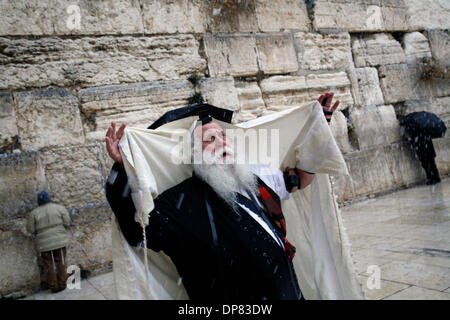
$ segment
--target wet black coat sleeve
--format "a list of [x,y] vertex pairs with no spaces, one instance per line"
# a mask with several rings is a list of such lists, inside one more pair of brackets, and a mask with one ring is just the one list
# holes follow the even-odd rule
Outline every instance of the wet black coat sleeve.
[[[125,170],[121,164],[115,163],[112,168],[106,184],[106,197],[117,219],[120,229],[126,240],[132,246],[136,246],[143,241],[143,231],[141,225],[135,221],[134,217],[135,213],[135,207],[131,197],[131,192]],[[157,252],[161,250],[165,250],[169,244],[170,236],[170,231],[166,226],[162,217],[156,207],[158,207],[158,201],[155,201],[155,210],[150,213],[149,224],[146,228],[147,246]]]

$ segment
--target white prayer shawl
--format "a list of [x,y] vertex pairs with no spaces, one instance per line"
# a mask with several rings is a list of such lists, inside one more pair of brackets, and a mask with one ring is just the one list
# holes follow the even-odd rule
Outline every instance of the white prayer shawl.
[[[306,171],[316,173],[314,180],[308,187],[292,194],[289,199],[281,202],[286,221],[288,239],[296,246],[297,251],[293,262],[301,290],[306,299],[364,299],[361,287],[357,279],[350,253],[349,243],[329,178],[329,174],[348,174],[345,162],[326,121],[320,104],[316,102],[309,106],[296,107],[236,125],[216,121],[225,128],[279,129],[280,144],[277,164],[271,164],[283,170],[287,167],[296,167]],[[192,176],[192,164],[174,164],[174,150],[180,150],[180,140],[172,139],[174,132],[186,136],[191,133],[192,129],[199,117],[194,116],[168,123],[154,130],[127,127],[119,145],[132,193],[132,198],[136,208],[135,221],[148,224],[148,214],[154,207],[153,199],[166,190]],[[130,247],[119,230],[117,223],[113,221],[112,247],[113,251],[113,266],[117,297],[121,299],[189,299],[175,266],[166,254],[147,249],[148,272],[146,271],[143,248]],[[190,150],[191,146],[186,144],[182,146]]]

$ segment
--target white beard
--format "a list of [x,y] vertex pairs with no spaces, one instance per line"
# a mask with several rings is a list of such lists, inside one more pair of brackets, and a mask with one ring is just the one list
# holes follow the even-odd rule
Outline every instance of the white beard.
[[[244,164],[223,164],[224,161],[221,159],[222,151],[216,153],[217,157],[216,157],[205,152],[202,157],[207,158],[207,163],[213,163],[211,164],[202,163],[193,165],[195,174],[199,176],[203,181],[210,185],[215,192],[229,205],[230,205],[236,213],[238,206],[236,202],[236,192],[239,192],[242,187],[254,192],[257,196],[259,193],[257,183],[257,179],[251,171],[249,166]],[[231,150],[223,149],[231,156],[232,154]]]

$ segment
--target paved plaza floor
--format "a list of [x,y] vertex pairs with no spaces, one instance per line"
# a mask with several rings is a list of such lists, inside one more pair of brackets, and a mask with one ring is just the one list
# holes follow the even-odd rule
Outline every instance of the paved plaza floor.
[[[450,177],[436,186],[420,186],[391,193],[384,196],[358,202],[342,208],[342,214],[352,246],[352,253],[359,279],[368,299],[385,299],[389,300],[402,299],[441,299],[450,300]],[[112,272],[82,280],[80,289],[65,290],[54,295],[48,291],[42,291],[25,298],[40,300],[60,299],[69,300],[82,299],[97,300],[116,299]],[[380,279],[378,288],[376,278],[379,273]]]

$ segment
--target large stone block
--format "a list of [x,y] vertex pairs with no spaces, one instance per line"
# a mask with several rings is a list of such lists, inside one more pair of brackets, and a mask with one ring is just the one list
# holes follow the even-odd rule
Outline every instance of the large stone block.
[[380,33],[363,36],[354,36],[352,40],[352,48],[355,64],[356,67],[375,66],[390,64],[394,64],[405,63],[406,59],[404,52],[400,43],[394,39],[392,35]]
[[388,31],[403,31],[408,29],[409,23],[409,17],[407,8],[408,0],[381,0],[381,11],[383,30]]
[[189,33],[202,33],[206,31],[207,27],[207,16],[209,12],[205,12],[207,8],[204,1],[200,0],[141,0],[142,6],[143,19],[144,29],[146,34]]
[[42,35],[79,34],[83,35],[90,34],[134,34],[143,32],[142,22],[139,1],[133,0],[123,0],[106,2],[100,1],[81,0],[76,2],[68,0],[50,0],[46,1],[32,0],[27,1],[0,1],[0,12],[2,12],[2,18],[0,22],[0,35]]
[[450,31],[432,30],[428,31],[428,37],[430,44],[431,51],[432,55],[438,64],[438,65],[443,66],[450,67]]
[[446,29],[450,28],[450,21],[449,17],[450,13],[450,2],[447,0],[410,0],[406,1],[409,17],[409,29],[412,30],[441,29]]
[[81,270],[92,270],[106,266],[112,262],[111,233],[111,221],[113,214],[108,204],[95,205],[85,206],[72,210],[71,214],[72,222],[70,230],[72,235],[72,239],[67,248],[67,259],[68,265],[78,265]]
[[99,157],[99,151],[97,145],[90,145],[86,146],[80,146],[66,147],[55,149],[50,149],[43,151],[41,155],[43,163],[45,167],[45,173],[49,186],[49,192],[53,200],[69,208],[82,206],[88,204],[103,203],[105,200],[102,175]]
[[[450,95],[450,81],[448,77],[442,77],[438,78],[430,77],[432,78],[423,77],[423,73],[422,68],[424,64],[433,63],[429,61],[432,56],[428,40],[421,32],[413,32],[405,35],[403,39],[411,81],[418,98],[426,98],[437,97]],[[445,72],[444,67],[446,66],[440,65],[440,68]]]
[[330,128],[332,132],[337,144],[339,148],[343,154],[354,151],[354,147],[351,144],[349,140],[348,129],[347,119],[342,112],[337,111],[333,114],[332,119],[330,124]]
[[298,59],[300,70],[309,70],[313,71],[324,70],[344,70],[350,66],[352,61],[352,55],[350,47],[350,36],[347,32],[326,34],[302,32],[299,32],[294,35],[295,39],[295,43],[298,49]]
[[425,175],[419,161],[415,159],[408,147],[402,143],[397,143],[387,146],[380,146],[365,150],[349,153],[344,156],[350,173],[350,178],[342,177],[336,177],[338,188],[334,188],[339,200],[349,200],[372,195],[399,187],[411,185],[425,180]]
[[11,150],[18,146],[18,132],[13,102],[13,97],[11,93],[3,92],[5,93],[0,93],[0,153],[4,153],[7,149]]
[[379,84],[378,73],[376,68],[356,68],[355,70],[357,77],[358,85],[357,85],[359,97],[362,106],[370,106],[379,105],[383,104],[383,95]]
[[239,109],[239,102],[237,93],[236,89],[234,85],[234,81],[233,77],[229,76],[227,77],[205,78],[201,79],[199,83],[199,87],[200,91],[206,102],[213,105],[218,107],[235,111]]
[[262,115],[265,109],[265,105],[260,88],[256,82],[250,82],[240,81],[235,83],[238,96],[240,109],[235,113],[233,120],[234,123],[242,122],[254,119]]
[[306,81],[309,91],[311,101],[317,100],[323,93],[328,92],[334,92],[334,101],[339,100],[340,104],[337,110],[341,110],[353,105],[354,103],[351,92],[350,87],[351,85],[347,75],[345,72],[336,72],[338,73],[314,74],[310,74],[306,76]]
[[376,146],[384,146],[401,141],[400,128],[394,109],[392,105],[385,106],[358,108],[353,108],[350,114],[350,119],[357,137],[360,150],[364,150],[372,148]]
[[412,65],[419,63],[424,58],[429,58],[432,56],[428,40],[422,33],[418,32],[414,32],[412,33],[408,33],[404,35],[403,39],[403,43],[406,59],[407,64]]
[[204,17],[207,22],[207,31],[212,32],[255,32],[259,30],[257,18],[255,11],[256,1],[222,1],[201,1],[204,5]]
[[81,103],[81,109],[87,118],[85,125],[86,134],[88,141],[100,140],[103,141],[107,130],[113,120],[119,123],[127,123],[128,125],[146,128],[158,118],[166,112],[188,104],[189,97],[193,95],[194,91],[192,84],[186,80],[172,80],[168,81],[150,82],[96,87],[80,90],[79,95]]
[[343,29],[352,32],[383,31],[398,31],[407,29],[407,9],[403,0],[316,0],[314,26],[315,29]]
[[415,91],[415,87],[411,79],[410,71],[406,64],[397,64],[393,65],[385,65],[380,67],[379,70],[380,85],[383,92],[384,96],[385,103],[394,103],[407,100],[413,99],[417,97],[417,93]]
[[131,82],[137,82],[186,77],[195,71],[202,71],[206,66],[205,62],[199,55],[199,42],[191,35],[174,35],[170,36],[138,37],[85,37],[76,39],[45,38],[34,40],[0,38],[0,45],[3,53],[0,57],[0,89],[28,87],[41,87],[50,85],[65,86],[79,85],[84,86],[93,86]]
[[312,74],[305,76],[276,76],[265,79],[261,81],[261,88],[264,100],[267,107],[267,111],[271,112],[278,111],[295,106],[299,106],[311,103],[318,99],[321,94],[328,91],[333,91],[335,94],[335,99],[342,101],[338,109],[343,109],[354,104],[350,90],[350,82],[344,72],[330,74]]
[[37,195],[39,191],[44,190],[48,187],[42,163],[38,152],[23,152],[19,153],[10,154],[0,157],[0,223],[4,223],[11,220],[25,217],[33,209],[37,206]]
[[80,144],[85,141],[78,104],[78,100],[69,90],[60,88],[54,89],[17,92],[13,94],[17,108],[16,112],[17,120],[17,125],[20,135],[22,148],[26,150],[34,150],[49,146],[54,146]]
[[250,35],[234,35],[208,34],[204,36],[205,51],[207,58],[209,72],[211,77],[226,75],[239,76],[247,76],[256,75],[258,72],[257,55],[255,49],[256,45],[256,41],[254,37]]
[[37,255],[32,238],[25,231],[26,219],[20,219],[10,223],[4,223],[0,224],[0,253],[1,257],[0,262],[0,296],[7,297],[12,294],[16,294],[22,296],[29,294],[38,289],[40,285],[40,272],[39,272]]
[[256,12],[257,20],[260,31],[266,32],[283,31],[283,29],[290,30],[297,30],[306,31],[308,30],[309,20],[306,8],[304,1],[288,0],[273,1],[271,0],[258,0],[256,3]]
[[297,71],[298,67],[293,41],[292,35],[286,33],[282,34],[261,35],[256,35],[256,46],[258,57],[259,68],[266,74],[274,74],[287,73]]

